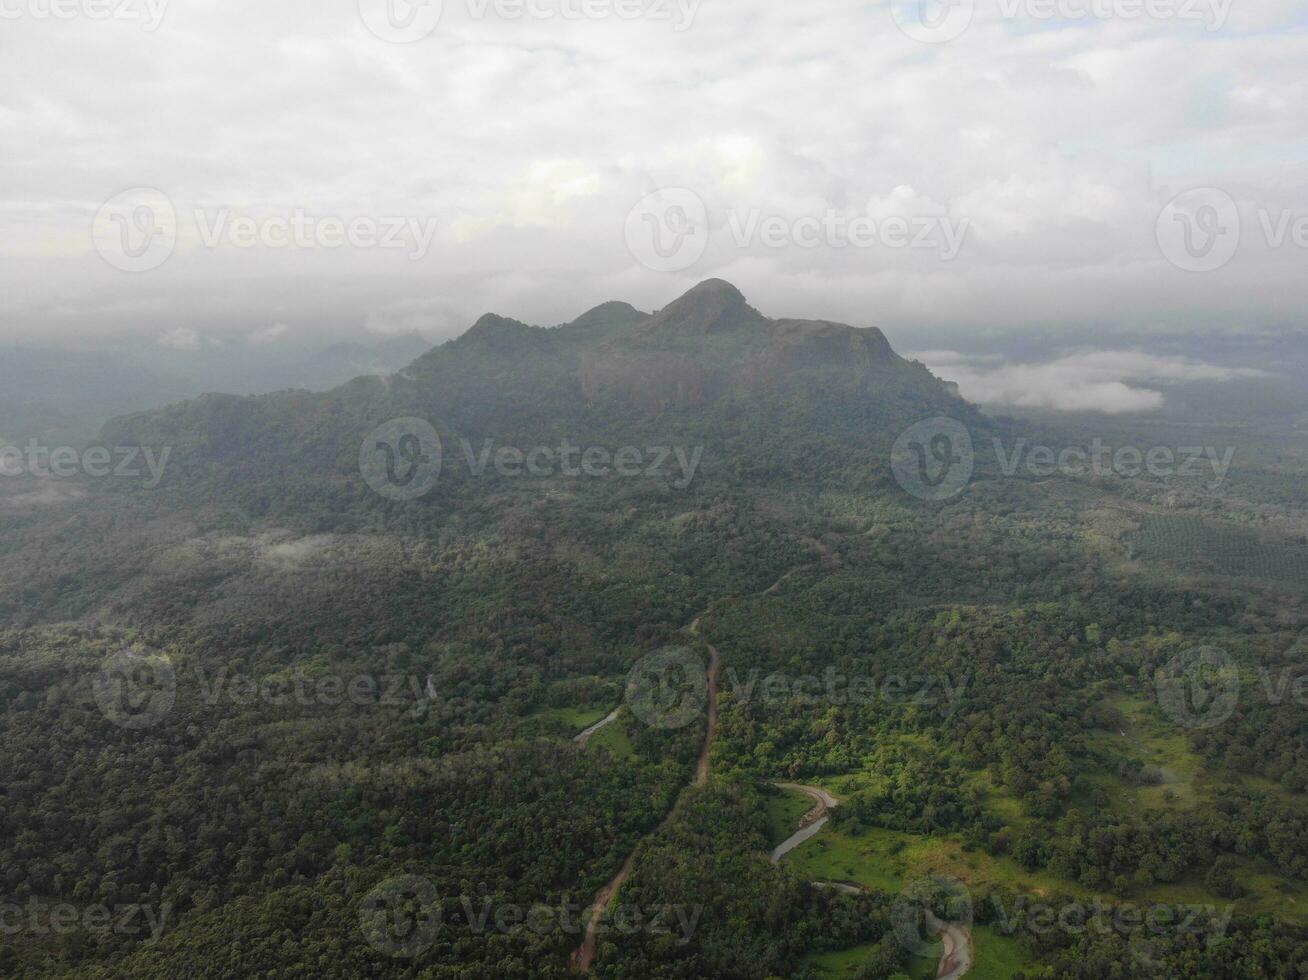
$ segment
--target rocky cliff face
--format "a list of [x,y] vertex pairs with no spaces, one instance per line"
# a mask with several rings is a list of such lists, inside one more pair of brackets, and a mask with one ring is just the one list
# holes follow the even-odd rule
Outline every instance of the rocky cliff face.
[[582,356],[579,375],[587,401],[615,398],[652,411],[711,403],[726,394],[784,390],[797,384],[829,384],[842,389],[865,387],[907,372],[926,380],[892,350],[883,333],[875,328],[860,329],[834,322],[767,318],[752,307],[735,287],[721,280],[708,280],[654,315]]

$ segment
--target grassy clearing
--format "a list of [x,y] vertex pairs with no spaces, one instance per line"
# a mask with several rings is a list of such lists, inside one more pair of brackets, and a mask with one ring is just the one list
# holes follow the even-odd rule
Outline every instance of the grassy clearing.
[[[999,885],[1033,896],[1061,894],[1089,902],[1098,897],[1110,905],[1127,899],[1092,892],[1078,883],[1046,872],[1028,872],[1008,858],[996,858],[979,851],[967,852],[959,841],[947,838],[931,838],[874,828],[857,838],[839,834],[828,827],[785,857],[784,861],[810,880],[847,881],[887,893],[896,893],[914,879],[938,872],[958,878],[979,894]],[[1277,875],[1274,867],[1248,862],[1236,874],[1249,893],[1234,903],[1239,914],[1273,915],[1287,921],[1308,924],[1308,884],[1289,881]],[[1156,885],[1128,898],[1135,903],[1162,903],[1178,905],[1209,905],[1222,908],[1231,903],[1207,889],[1199,877],[1174,883]]]
[[[1039,968],[1028,955],[1016,939],[1004,936],[992,926],[979,926],[972,929],[975,964],[966,976],[971,980],[1011,980],[1018,972],[1030,974]],[[813,954],[805,958],[803,965],[814,970],[824,977],[839,978],[854,978],[875,948],[870,943],[848,949]],[[915,980],[933,980],[937,974],[938,961],[927,957],[914,957],[907,968],[907,974]]]
[[1001,885],[1035,894],[1044,894],[1056,891],[1077,894],[1086,893],[1083,888],[1046,873],[1029,873],[1008,858],[995,858],[980,851],[966,851],[958,840],[942,837],[934,838],[880,829],[872,829],[856,837],[837,833],[829,826],[784,858],[798,871],[813,880],[846,881],[884,892],[896,893],[907,883],[931,873],[949,874],[975,888]]
[[[1181,809],[1218,798],[1225,789],[1240,787],[1266,792],[1294,805],[1304,805],[1305,794],[1292,794],[1267,779],[1230,773],[1215,774],[1205,770],[1202,758],[1191,750],[1187,735],[1161,717],[1149,702],[1125,695],[1110,701],[1124,719],[1118,731],[1093,733],[1090,746],[1098,754],[1102,767],[1088,778],[1103,791],[1115,809],[1130,813],[1171,808]],[[1268,914],[1293,922],[1308,922],[1308,885],[1278,876],[1277,869],[1263,862],[1242,861],[1236,876],[1248,893],[1234,904],[1241,914]],[[1224,906],[1230,903],[1207,889],[1198,875],[1191,879],[1151,887],[1136,897],[1142,901]],[[1155,786],[1137,786],[1116,775],[1116,762],[1121,759],[1130,759],[1162,772],[1164,782]]]
[[[816,971],[820,976],[834,978],[854,978],[875,949],[875,945],[867,944],[843,950],[808,955],[803,961],[803,965]],[[913,957],[905,968],[905,974],[915,980],[933,980],[937,975],[938,960],[927,957]],[[974,976],[974,971],[969,971],[968,978]]]
[[[603,747],[621,758],[633,760],[637,759],[636,749],[627,732],[626,725],[629,719],[629,713],[625,712],[613,722],[591,736],[587,744],[588,751]],[[603,717],[606,711],[598,717]]]
[[1271,865],[1261,862],[1241,861],[1236,874],[1237,880],[1246,890],[1246,894],[1235,901],[1218,896],[1206,888],[1198,876],[1170,884],[1159,884],[1147,889],[1137,901],[1182,905],[1209,905],[1222,909],[1233,904],[1237,914],[1258,916],[1265,915],[1296,924],[1308,924],[1308,884],[1284,878]]
[[776,796],[767,796],[766,813],[768,824],[770,845],[774,847],[795,833],[803,816],[813,808],[814,802],[806,795],[792,791],[779,791]]
[[851,949],[811,954],[804,959],[803,965],[811,968],[824,976],[836,978],[854,978],[863,964],[871,955],[876,946],[872,943],[850,948]]
[[1300,925],[1308,925],[1308,884],[1283,878],[1269,866],[1260,867],[1252,864],[1237,874],[1237,880],[1250,892],[1237,903],[1237,911],[1260,915],[1269,915]]
[[996,785],[987,771],[983,770],[974,774],[969,781],[969,786],[977,792],[985,809],[1000,818],[1006,826],[1018,830],[1023,830],[1035,824],[1036,820],[1025,813],[1025,809],[1021,801],[1017,796],[1001,786]]
[[562,707],[544,709],[534,713],[530,717],[559,722],[578,733],[606,716],[611,709],[584,707]]
[[[1116,731],[1101,731],[1090,734],[1090,747],[1099,757],[1101,769],[1089,776],[1089,781],[1104,791],[1112,806],[1122,812],[1190,808],[1211,794],[1213,780],[1203,772],[1203,760],[1191,750],[1188,736],[1157,714],[1152,705],[1138,698],[1122,696],[1112,700],[1111,705],[1120,713],[1122,720]],[[1161,775],[1161,780],[1155,785],[1137,785],[1118,776],[1117,763],[1121,760],[1131,760]]]
[[977,926],[972,930],[975,961],[973,968],[967,975],[970,980],[1010,980],[1018,973],[1030,974],[1039,966],[1030,958],[1017,939],[1005,936],[991,926]]

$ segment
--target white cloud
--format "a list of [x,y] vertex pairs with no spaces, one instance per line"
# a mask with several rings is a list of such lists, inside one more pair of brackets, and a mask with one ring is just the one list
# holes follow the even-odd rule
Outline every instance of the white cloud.
[[192,351],[200,349],[203,343],[203,337],[191,328],[177,327],[159,337],[158,344],[163,347],[180,351]]
[[[1137,19],[1038,31],[997,18],[986,2],[969,32],[950,45],[924,46],[899,32],[886,3],[704,1],[686,31],[660,21],[471,18],[468,4],[447,0],[437,32],[416,45],[384,44],[364,29],[354,0],[194,0],[169,4],[158,32],[115,21],[6,20],[0,92],[0,334],[165,329],[170,321],[276,323],[290,298],[306,321],[321,308],[363,324],[380,303],[428,303],[435,296],[459,328],[490,308],[534,322],[556,322],[606,298],[659,307],[684,284],[716,274],[733,279],[760,308],[890,326],[1055,326],[1066,323],[1292,323],[1308,304],[1302,249],[1263,249],[1253,233],[1229,268],[1203,277],[1174,270],[1157,252],[1153,225],[1163,204],[1181,189],[1215,183],[1250,208],[1267,201],[1308,215],[1308,188],[1303,179],[1308,111],[1302,32],[1286,29],[1305,4],[1286,0],[1236,5],[1226,30]],[[864,212],[921,211],[970,219],[967,244],[954,262],[913,249],[748,249],[733,246],[723,220],[730,209],[787,215]],[[399,216],[440,222],[435,248],[417,263],[396,250],[195,248],[188,215],[225,206],[262,215]],[[622,239],[628,209],[651,189],[675,184],[698,191],[719,231],[702,261],[676,280],[636,265]],[[178,205],[184,246],[159,270],[128,277],[96,256],[87,231],[98,206],[128,187],[157,186]],[[152,320],[122,313],[124,296],[159,307]],[[51,316],[56,306],[81,310],[76,320]]]
[[264,346],[275,343],[285,337],[290,331],[289,325],[284,322],[277,322],[265,328],[250,333],[246,339],[251,346]]
[[1218,381],[1265,376],[1264,372],[1251,369],[1222,367],[1185,358],[1163,356],[1132,350],[1085,350],[1041,364],[999,364],[994,356],[977,357],[953,351],[933,350],[912,354],[944,379],[958,383],[962,396],[978,404],[1075,411],[1096,411],[1112,414],[1148,411],[1164,406],[1165,393],[1149,386],[1150,382]]

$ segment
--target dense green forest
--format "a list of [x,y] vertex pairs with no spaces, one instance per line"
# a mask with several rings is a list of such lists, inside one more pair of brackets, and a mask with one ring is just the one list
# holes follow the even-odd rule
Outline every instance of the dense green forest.
[[[651,317],[615,303],[549,331],[490,316],[392,379],[361,379],[330,393],[206,398],[109,423],[101,443],[171,448],[165,479],[151,490],[119,480],[6,481],[0,525],[0,975],[42,977],[569,977],[594,896],[628,864],[590,967],[598,978],[934,977],[939,952],[905,944],[899,914],[914,882],[946,874],[967,890],[977,977],[1301,977],[1308,961],[1308,699],[1302,696],[1308,520],[1301,511],[1303,467],[1265,445],[1236,453],[1229,478],[1007,473],[995,444],[1085,445],[1093,421],[987,418],[870,330],[762,318],[727,284],[709,283]],[[582,745],[574,737],[624,704],[646,657],[671,647],[721,659],[708,779],[694,782],[709,712],[663,727],[627,706]],[[966,426],[976,447],[975,474],[961,493],[933,502],[904,491],[890,464],[897,436],[916,421],[943,414]],[[406,416],[430,421],[444,446],[441,473],[428,494],[402,501],[376,492],[360,472],[360,446],[379,425]],[[1177,715],[1159,679],[1194,648],[1221,649],[1233,688],[1229,713],[1198,726]],[[644,464],[631,476],[472,465],[465,454],[561,445],[635,449]],[[823,829],[775,863],[768,856],[809,806],[774,782],[823,787],[839,799]],[[152,676],[154,701],[130,724],[105,706],[107,662]],[[1110,435],[1134,445],[1189,445],[1205,436],[1146,424]],[[1098,902],[1104,929],[1068,927]]]

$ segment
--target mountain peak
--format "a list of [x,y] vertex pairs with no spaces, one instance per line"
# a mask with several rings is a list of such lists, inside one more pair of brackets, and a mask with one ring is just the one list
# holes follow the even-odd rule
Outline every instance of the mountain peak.
[[716,300],[748,305],[744,296],[737,287],[725,280],[718,278],[711,278],[701,282],[685,293],[677,302],[682,302],[693,299],[697,301]]
[[750,306],[743,295],[735,286],[721,279],[710,279],[699,284],[650,318],[639,330],[640,337],[647,340],[692,339],[733,332],[766,324],[768,319]]
[[519,351],[526,347],[536,347],[547,332],[516,320],[488,312],[479,318],[463,335],[451,342],[457,349],[504,353]]
[[603,339],[631,328],[647,319],[649,315],[639,311],[625,302],[609,301],[590,310],[570,323],[562,325],[560,330],[567,336],[590,340]]

